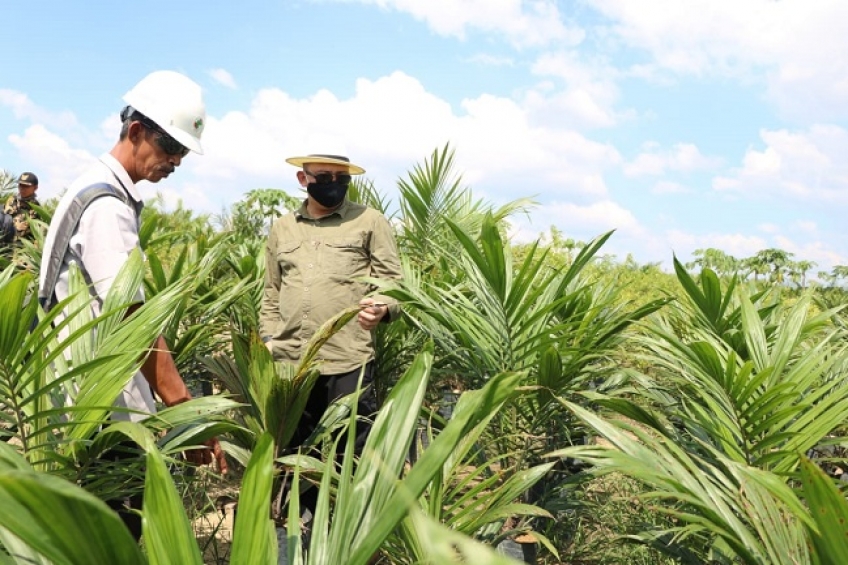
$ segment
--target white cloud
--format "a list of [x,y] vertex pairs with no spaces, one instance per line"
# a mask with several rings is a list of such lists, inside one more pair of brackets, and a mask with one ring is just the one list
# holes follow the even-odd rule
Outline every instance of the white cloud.
[[711,248],[718,249],[738,259],[751,257],[761,250],[769,248],[779,248],[795,254],[794,260],[809,260],[817,263],[817,270],[830,270],[836,264],[848,264],[848,258],[820,240],[796,240],[781,234],[779,228],[769,229],[765,226],[759,226],[768,235],[762,236],[739,232],[711,232],[698,234],[679,230],[671,230],[661,233],[647,230],[630,211],[611,201],[605,201],[586,206],[567,203],[557,203],[531,210],[532,222],[521,218],[514,218],[509,232],[515,242],[528,242],[536,239],[552,225],[557,226],[565,236],[581,241],[588,241],[612,228],[617,229],[600,253],[614,255],[621,258],[632,252],[639,263],[659,262],[665,270],[670,271],[674,255],[684,263],[691,261],[694,250]]
[[466,59],[466,62],[478,64],[490,67],[513,67],[515,64],[515,60],[510,57],[501,57],[483,53],[478,53]]
[[836,265],[843,265],[848,264],[848,256],[840,253],[834,250],[827,244],[819,240],[800,242],[785,236],[776,236],[774,247],[787,251],[794,254],[793,260],[797,261],[802,260],[812,261],[816,263],[815,271],[829,271]]
[[587,205],[581,205],[570,202],[550,202],[531,211],[531,220],[519,217],[513,218],[512,225],[519,241],[529,241],[537,238],[551,226],[556,226],[563,231],[565,236],[584,241],[588,241],[596,236],[611,230],[616,230],[619,237],[644,237],[646,232],[632,213],[612,200],[600,200]]
[[564,194],[605,195],[606,188],[601,171],[621,161],[613,146],[594,142],[577,133],[531,123],[527,111],[512,99],[485,94],[462,102],[458,113],[445,101],[426,90],[418,80],[399,71],[376,80],[358,79],[354,96],[342,100],[326,90],[298,100],[278,88],[258,91],[248,112],[232,111],[219,118],[211,117],[203,137],[205,156],[187,159],[185,166],[202,178],[228,185],[226,192],[212,184],[209,188],[234,201],[246,188],[270,184],[287,188],[293,180],[293,169],[283,161],[286,156],[318,150],[311,141],[317,138],[342,138],[352,158],[363,165],[382,191],[390,192],[397,178],[434,150],[449,142],[457,152],[456,165],[466,182],[497,200],[516,198],[515,188],[520,185],[522,195],[550,190],[560,196]]
[[694,144],[688,143],[677,143],[670,150],[660,151],[656,144],[650,143],[643,148],[647,151],[640,154],[631,162],[624,165],[624,174],[633,177],[646,175],[659,176],[669,171],[680,172],[689,172],[713,169],[721,163],[720,159],[704,156]]
[[220,68],[208,70],[207,74],[218,83],[230,89],[237,89],[238,87],[231,73],[224,69]]
[[48,130],[42,125],[34,125],[27,128],[22,135],[14,134],[9,136],[10,143],[14,146],[25,161],[32,164],[30,168],[39,176],[39,196],[43,199],[60,195],[68,185],[94,161],[95,156],[83,149],[74,148],[62,137]]
[[586,59],[577,51],[542,53],[533,64],[531,69],[534,74],[545,77],[551,77],[563,83],[562,88],[557,88],[550,82],[545,82],[526,92],[524,103],[533,114],[535,121],[557,124],[562,127],[593,128],[615,126],[622,116],[617,115],[615,107],[620,95],[616,80],[619,74],[609,63],[602,59]]
[[691,190],[685,186],[675,182],[669,181],[659,181],[651,189],[651,193],[656,195],[675,194],[682,194],[691,192]]
[[743,159],[742,166],[727,175],[713,179],[713,189],[720,191],[732,191],[763,195],[788,197],[809,203],[810,199],[844,203],[848,203],[848,161],[845,157],[848,153],[848,131],[838,126],[816,125],[805,131],[791,132],[787,130],[761,131],[760,138],[766,146],[762,149],[749,149]]
[[793,224],[794,229],[809,234],[814,234],[818,232],[818,226],[816,222],[807,220],[808,221],[800,220]]
[[520,47],[544,45],[553,41],[574,45],[582,41],[584,37],[583,31],[564,24],[556,2],[551,0],[358,0],[363,3],[408,13],[418,20],[424,22],[437,34],[464,39],[470,30],[502,35],[515,46]]
[[780,249],[794,254],[793,260],[806,260],[815,262],[818,270],[830,270],[835,265],[848,263],[848,257],[834,250],[832,246],[820,240],[797,240],[780,233],[780,227],[763,224],[757,227],[767,235],[763,237],[739,233],[718,233],[696,234],[679,231],[671,231],[666,234],[668,241],[673,242],[674,251],[683,262],[690,262],[693,250],[711,248],[718,249],[738,259],[751,257],[761,250],[772,248]]
[[[562,198],[570,195],[584,199],[606,198],[607,190],[602,171],[617,166],[622,158],[611,144],[595,142],[572,130],[545,123],[534,123],[528,110],[511,98],[485,94],[463,100],[457,109],[425,89],[418,80],[399,71],[375,80],[358,79],[353,97],[341,99],[325,89],[303,98],[295,98],[276,87],[259,90],[248,109],[209,117],[203,140],[204,156],[188,155],[175,178],[160,187],[171,202],[181,198],[200,212],[217,212],[252,188],[273,186],[294,191],[294,169],[284,162],[285,156],[316,151],[313,141],[317,138],[341,138],[351,157],[362,164],[379,189],[393,199],[396,179],[448,142],[456,152],[456,169],[476,192],[499,202],[527,195],[546,193]],[[50,172],[44,187],[66,185],[98,154],[109,149],[117,139],[120,124],[115,113],[108,114],[93,131],[78,126],[49,132],[43,125],[31,126],[25,134],[10,136],[21,157],[35,168]],[[12,96],[10,101],[32,120],[49,114],[21,96]],[[188,191],[191,182],[202,184],[204,199]],[[67,124],[77,124],[71,113]]]
[[608,35],[620,40],[631,50],[643,50],[651,56],[650,63],[641,67],[640,74],[652,74],[646,68],[655,67],[679,74],[699,76],[730,76],[743,81],[767,82],[770,99],[788,116],[798,119],[834,120],[848,116],[848,108],[844,103],[848,93],[848,38],[844,23],[848,18],[848,3],[843,0],[818,0],[814,2],[799,0],[750,0],[743,2],[731,0],[645,0],[638,2],[627,0],[595,0],[592,5],[612,21]]
[[15,118],[50,124],[51,127],[64,128],[77,127],[78,123],[75,116],[70,112],[56,112],[48,111],[37,105],[24,93],[18,91],[7,89],[0,89],[0,105],[10,108]]
[[580,241],[587,242],[608,231],[616,230],[601,250],[599,255],[611,255],[621,259],[632,254],[639,264],[659,262],[665,270],[670,270],[674,252],[685,261],[692,250],[702,247],[719,247],[725,245],[735,250],[745,247],[755,248],[762,240],[756,237],[746,242],[744,235],[723,235],[717,234],[701,237],[678,231],[663,233],[653,231],[643,224],[632,211],[609,199],[603,199],[584,205],[567,202],[552,202],[531,210],[531,218],[516,217],[512,219],[510,232],[515,242],[527,242],[537,239],[553,225],[561,230],[564,236]]
[[177,175],[155,184],[144,182],[137,185],[141,196],[144,201],[156,198],[160,198],[164,204],[164,208],[173,210],[180,205],[193,211],[203,211],[214,215],[222,211],[220,203],[210,200],[205,186],[195,181],[181,182],[181,175]]

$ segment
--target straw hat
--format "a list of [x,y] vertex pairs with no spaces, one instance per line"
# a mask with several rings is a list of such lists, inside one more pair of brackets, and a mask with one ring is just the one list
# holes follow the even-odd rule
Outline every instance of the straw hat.
[[297,167],[302,167],[306,164],[327,164],[342,165],[348,167],[348,170],[351,175],[357,175],[365,173],[365,169],[350,162],[348,157],[339,155],[319,154],[311,154],[306,156],[291,157],[286,159],[286,162]]

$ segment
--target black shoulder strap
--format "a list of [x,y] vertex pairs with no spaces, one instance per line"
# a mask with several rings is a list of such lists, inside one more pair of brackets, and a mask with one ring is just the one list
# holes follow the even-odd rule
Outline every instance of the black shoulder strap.
[[56,228],[56,234],[48,261],[45,267],[44,285],[39,288],[38,298],[44,309],[48,310],[56,304],[54,292],[58,280],[64,257],[69,247],[71,239],[78,225],[83,213],[94,200],[104,196],[116,197],[139,213],[138,209],[123,190],[107,183],[96,183],[81,190],[74,198]]

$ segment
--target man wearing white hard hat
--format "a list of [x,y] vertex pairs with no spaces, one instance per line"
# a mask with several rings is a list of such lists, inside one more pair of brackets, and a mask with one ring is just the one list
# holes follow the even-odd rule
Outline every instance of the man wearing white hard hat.
[[[122,125],[117,143],[88,170],[72,183],[60,201],[48,229],[40,272],[39,299],[47,309],[69,296],[68,268],[72,262],[78,266],[89,285],[93,313],[98,316],[102,304],[119,271],[129,256],[139,245],[140,214],[143,204],[136,185],[139,181],[158,182],[173,173],[190,151],[202,154],[201,137],[205,120],[205,108],[200,87],[184,75],[170,71],[157,71],[146,76],[124,96],[125,106],[120,114]],[[180,376],[164,338],[160,336],[154,343],[140,371],[132,378],[114,404],[118,408],[136,411],[117,410],[111,418],[137,421],[155,412],[154,393],[167,407],[191,400],[191,394]],[[226,463],[217,439],[207,442],[208,449],[185,453],[190,462],[201,464],[209,463],[214,458],[222,472],[226,472]],[[136,537],[140,537],[140,521],[135,513],[126,512],[121,514]],[[136,307],[144,301],[143,290],[138,288]]]
[[[361,308],[356,323],[348,324],[332,337],[319,352],[321,374],[312,391],[292,442],[295,447],[310,435],[330,403],[340,397],[355,391],[360,374],[364,369],[363,385],[370,385],[374,377],[374,332],[379,323],[395,320],[401,314],[398,304],[387,296],[377,294],[365,278],[400,279],[401,269],[393,229],[388,221],[379,211],[351,201],[346,196],[353,176],[366,172],[343,155],[316,153],[287,159],[288,163],[297,167],[297,181],[306,191],[306,198],[299,209],[276,220],[271,229],[266,248],[266,272],[260,318],[260,334],[277,361],[297,363],[306,344],[323,323],[346,308],[358,304]],[[372,385],[361,394],[358,412],[361,416],[372,416],[378,408]],[[314,513],[317,498],[313,490],[300,499],[302,506]],[[362,447],[368,427],[363,425],[357,429],[357,449]]]

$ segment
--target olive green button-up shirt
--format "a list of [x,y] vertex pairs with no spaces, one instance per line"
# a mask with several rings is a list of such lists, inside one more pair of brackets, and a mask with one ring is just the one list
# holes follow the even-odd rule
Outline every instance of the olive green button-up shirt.
[[[387,219],[376,210],[345,200],[341,207],[328,216],[317,218],[310,217],[305,206],[276,220],[271,228],[266,249],[266,270],[260,320],[260,332],[264,339],[270,338],[274,355],[277,360],[297,362],[307,343],[323,323],[349,306],[355,306],[374,289],[361,279],[368,278],[399,279],[402,273],[393,231]],[[336,374],[352,371],[374,358],[374,337],[371,332],[362,329],[354,319],[328,341],[319,352],[322,374]],[[373,295],[374,301],[389,304],[388,320],[394,320],[400,313],[399,306],[387,296]]]

